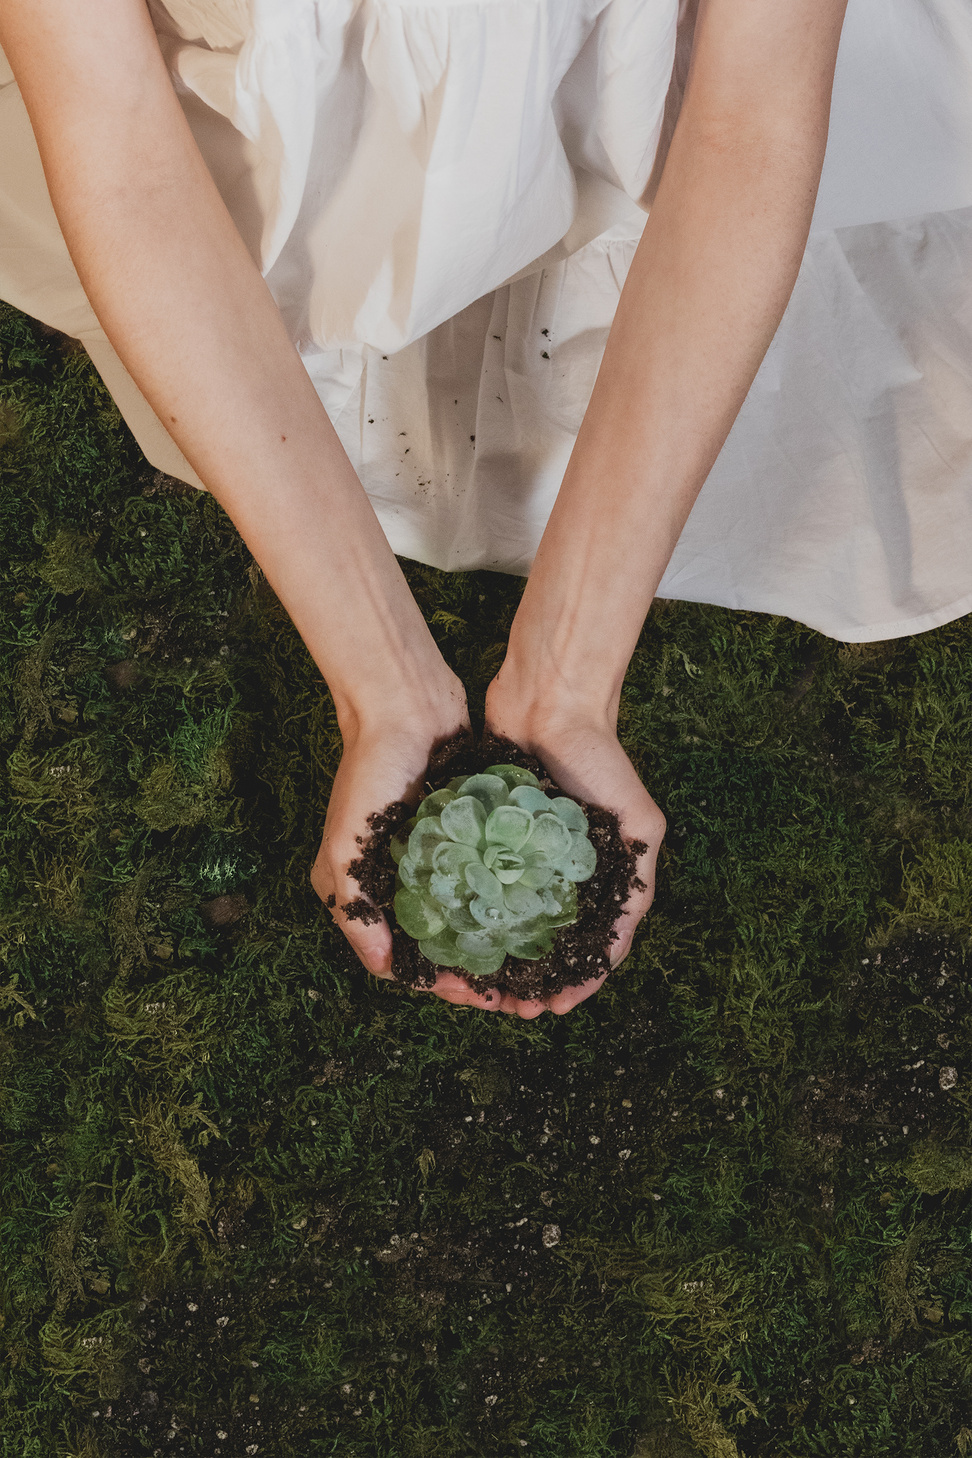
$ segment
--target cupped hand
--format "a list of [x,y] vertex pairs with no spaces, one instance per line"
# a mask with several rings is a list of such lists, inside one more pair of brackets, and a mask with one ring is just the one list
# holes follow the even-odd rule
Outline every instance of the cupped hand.
[[[363,845],[371,834],[367,817],[395,801],[418,804],[430,753],[435,745],[470,724],[463,699],[451,722],[444,718],[438,725],[403,728],[400,716],[390,712],[382,726],[363,727],[345,738],[344,752],[331,791],[321,845],[309,877],[312,885],[368,971],[378,978],[391,979],[392,941],[388,922],[376,907],[371,915],[349,917],[347,909],[358,910],[369,903],[357,881],[349,873],[349,865],[361,856]],[[499,1010],[499,993],[479,993],[456,974],[441,970],[429,991],[446,1001],[495,1011]]]
[[[635,883],[613,929],[615,937],[607,949],[612,968],[618,965],[629,952],[634,934],[654,898],[656,861],[666,828],[665,816],[645,788],[610,724],[581,710],[552,714],[524,710],[506,685],[501,671],[488,690],[486,702],[486,726],[495,734],[512,741],[536,757],[566,794],[613,811],[618,817],[622,837],[629,845],[640,841],[647,847],[638,857]],[[499,1010],[531,1019],[546,1010],[562,1015],[598,990],[607,974],[541,1000],[516,999],[504,992]]]

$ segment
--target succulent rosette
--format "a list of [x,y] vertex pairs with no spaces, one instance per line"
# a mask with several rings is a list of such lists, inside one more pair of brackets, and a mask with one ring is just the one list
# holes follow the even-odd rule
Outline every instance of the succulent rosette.
[[393,838],[391,850],[398,867],[394,911],[401,930],[418,942],[420,952],[432,963],[482,977],[499,971],[507,956],[535,960],[551,951],[558,929],[576,921],[578,915],[577,884],[590,878],[596,867],[596,852],[588,837],[588,822],[579,804],[567,797],[550,798],[530,771],[511,765],[494,765],[482,773],[458,778],[424,798],[415,816]]

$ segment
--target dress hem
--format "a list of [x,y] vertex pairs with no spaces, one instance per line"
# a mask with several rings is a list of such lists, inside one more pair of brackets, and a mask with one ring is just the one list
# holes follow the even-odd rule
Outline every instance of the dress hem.
[[704,606],[721,606],[733,611],[758,612],[786,618],[837,642],[857,644],[886,641],[912,636],[931,631],[972,613],[972,592],[948,606],[909,618],[875,624],[844,631],[819,626],[787,613],[759,607],[752,607],[742,603],[727,604],[680,597],[666,597],[660,593],[655,595],[658,601],[692,601]]

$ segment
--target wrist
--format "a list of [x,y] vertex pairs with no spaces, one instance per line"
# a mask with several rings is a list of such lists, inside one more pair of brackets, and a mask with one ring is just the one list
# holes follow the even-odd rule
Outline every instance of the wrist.
[[549,665],[537,672],[535,660],[522,661],[511,650],[488,690],[486,702],[486,723],[491,731],[518,744],[524,749],[543,758],[544,750],[581,730],[613,736],[616,730],[620,690],[606,684],[595,688],[591,683],[576,683],[568,673],[554,671]]
[[370,739],[393,735],[399,741],[408,740],[429,745],[468,726],[469,720],[464,687],[439,656],[436,661],[400,657],[383,673],[374,669],[356,676],[353,682],[345,684],[329,684],[336,711],[338,726],[346,747],[365,738]]
[[575,624],[555,620],[548,624],[514,622],[505,659],[495,682],[498,699],[521,705],[524,716],[539,727],[561,723],[580,722],[615,730],[620,699],[628,657],[609,653],[602,642],[590,641]]

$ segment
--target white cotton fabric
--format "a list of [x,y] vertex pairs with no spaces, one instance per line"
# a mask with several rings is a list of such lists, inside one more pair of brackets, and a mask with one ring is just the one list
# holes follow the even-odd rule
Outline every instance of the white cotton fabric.
[[[395,551],[438,567],[527,573],[570,455],[670,132],[691,28],[685,1],[659,0],[149,0],[175,86],[213,176],[266,279]],[[789,309],[741,414],[682,534],[658,595],[788,615],[838,639],[864,641],[922,631],[972,610],[972,7],[967,0],[850,0],[837,74],[830,143],[807,255]],[[200,485],[114,353],[84,296],[58,230],[19,93],[0,56],[0,296],[83,340],[151,462]]]

